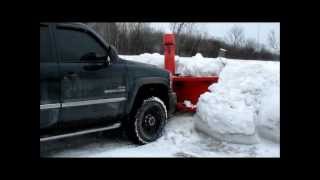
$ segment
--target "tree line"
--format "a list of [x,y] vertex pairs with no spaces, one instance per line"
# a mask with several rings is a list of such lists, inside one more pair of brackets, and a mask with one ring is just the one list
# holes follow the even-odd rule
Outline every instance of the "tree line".
[[[206,33],[199,31],[194,23],[170,23],[170,30],[175,34],[176,40],[176,54],[180,56],[193,56],[199,52],[205,57],[217,57],[221,49],[226,49],[226,58],[249,59],[272,60],[280,60],[280,44],[275,35],[275,31],[270,31],[268,36],[269,50],[266,45],[257,43],[255,39],[246,39],[243,28],[238,26],[234,26],[228,31],[226,36],[224,39],[211,37]],[[96,31],[110,44],[116,47],[119,53],[125,55],[147,53],[158,53],[163,54],[163,37],[164,33],[163,31],[152,28],[149,23],[86,23]]]

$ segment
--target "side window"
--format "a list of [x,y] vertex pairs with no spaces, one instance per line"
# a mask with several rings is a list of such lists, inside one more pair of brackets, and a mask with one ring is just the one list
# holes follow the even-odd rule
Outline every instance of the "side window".
[[90,34],[76,29],[58,27],[56,31],[57,43],[57,44],[60,49],[61,56],[63,61],[73,61],[86,60],[90,61],[90,59],[86,59],[85,57],[90,53],[95,53],[96,57],[101,57],[106,55],[106,51],[102,45]]
[[48,26],[44,25],[40,25],[40,61],[45,62],[55,61],[54,60],[52,56],[52,53],[50,37],[49,30]]

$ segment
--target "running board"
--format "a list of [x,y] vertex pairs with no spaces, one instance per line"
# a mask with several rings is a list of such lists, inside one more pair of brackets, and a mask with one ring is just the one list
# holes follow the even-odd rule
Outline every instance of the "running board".
[[70,133],[60,135],[52,136],[48,137],[40,138],[40,142],[48,141],[53,140],[69,137],[71,137],[81,135],[88,134],[96,132],[106,131],[107,130],[119,128],[121,125],[121,123],[115,123],[117,124],[113,124],[113,125],[101,128],[98,128],[86,130]]

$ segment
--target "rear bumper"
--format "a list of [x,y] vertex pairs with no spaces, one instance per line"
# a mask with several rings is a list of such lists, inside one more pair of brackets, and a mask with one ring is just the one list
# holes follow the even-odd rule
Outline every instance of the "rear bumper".
[[168,116],[171,117],[171,116],[175,111],[176,110],[177,98],[176,93],[172,91],[171,91],[168,93],[169,101]]

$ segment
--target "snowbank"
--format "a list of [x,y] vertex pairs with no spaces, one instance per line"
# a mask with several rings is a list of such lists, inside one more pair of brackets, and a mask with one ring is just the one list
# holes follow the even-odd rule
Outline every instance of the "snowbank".
[[[183,57],[175,56],[176,66],[176,73],[181,75],[184,76],[208,76],[219,75],[219,74],[224,66],[223,61],[219,58],[205,58],[199,53],[192,57]],[[120,57],[126,60],[134,61],[139,62],[155,65],[161,68],[164,68],[164,56],[157,53],[150,54],[148,53],[143,53],[145,54],[137,55],[129,55],[131,56],[124,55],[120,55]]]
[[256,126],[258,132],[260,136],[265,138],[279,143],[280,141],[280,93],[278,88],[274,88],[267,89],[268,95],[263,97],[261,101],[260,109],[258,119]]
[[217,139],[235,143],[254,144],[259,142],[258,134],[266,138],[277,141],[279,139],[280,125],[279,107],[280,77],[279,78],[280,71],[279,62],[228,60],[224,59],[226,65],[220,74],[218,83],[210,86],[209,89],[213,92],[207,92],[201,95],[197,107],[197,114],[200,118],[195,124],[197,129]]

